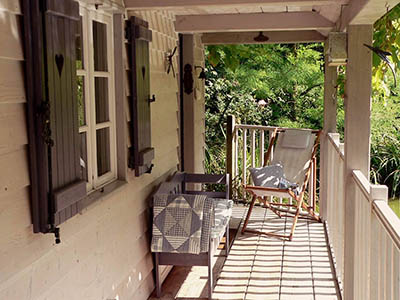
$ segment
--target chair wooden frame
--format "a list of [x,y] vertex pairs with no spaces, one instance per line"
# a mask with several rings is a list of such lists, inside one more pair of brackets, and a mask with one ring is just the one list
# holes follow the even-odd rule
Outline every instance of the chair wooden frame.
[[[244,184],[244,190],[252,195],[252,200],[242,229],[242,233],[246,232],[271,236],[292,240],[295,229],[299,218],[306,218],[320,221],[319,217],[315,212],[315,208],[307,205],[304,201],[304,194],[310,179],[312,170],[314,170],[314,186],[315,188],[316,166],[316,155],[319,143],[321,131],[317,130],[313,130],[312,133],[316,135],[310,159],[310,163],[306,171],[304,181],[300,192],[296,195],[292,190],[257,186]],[[290,235],[285,235],[279,234],[247,229],[248,223],[253,209],[257,200],[273,211],[277,216],[282,217],[284,213],[286,217],[294,217]],[[279,133],[284,132],[286,129],[276,128],[272,133],[268,149],[265,155],[264,166],[266,166],[270,160],[273,147]],[[276,203],[268,202],[266,198],[268,196],[274,196],[274,194],[280,194],[289,196],[295,200],[296,204]],[[301,209],[307,210],[307,216],[300,216]],[[314,188],[312,192],[315,200],[316,193]],[[291,207],[296,207],[295,211],[290,210]],[[282,209],[282,207],[287,207],[287,209]]]

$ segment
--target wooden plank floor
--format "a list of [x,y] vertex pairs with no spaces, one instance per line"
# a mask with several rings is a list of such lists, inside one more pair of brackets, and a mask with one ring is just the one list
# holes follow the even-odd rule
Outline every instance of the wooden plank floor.
[[[215,257],[214,272],[216,278],[213,299],[243,300],[264,299],[275,299],[279,300],[290,299],[334,300],[339,299],[336,282],[330,260],[323,224],[307,220],[300,220],[296,229],[293,241],[285,241],[270,237],[259,235],[238,233],[233,243],[230,254],[227,259],[221,254]],[[162,300],[173,299],[183,300],[198,299],[207,299],[207,267],[175,267],[168,277],[163,285]],[[290,230],[292,218],[279,218],[270,211],[260,207],[255,207],[249,223],[249,228],[265,231],[285,233]],[[243,206],[237,206],[234,210],[233,226],[238,225],[246,210]],[[148,299],[154,300],[158,299],[153,296]]]

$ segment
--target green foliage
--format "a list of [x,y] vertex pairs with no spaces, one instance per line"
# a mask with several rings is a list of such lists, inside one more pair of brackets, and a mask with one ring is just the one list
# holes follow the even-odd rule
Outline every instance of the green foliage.
[[389,192],[392,197],[400,195],[400,134],[399,130],[400,126],[400,100],[397,98],[392,98],[384,105],[379,102],[373,102],[371,124],[371,178],[374,183],[386,184],[389,188]]
[[[224,172],[225,166],[225,130],[226,116],[230,114],[234,115],[238,123],[316,128],[321,128],[323,116],[322,95],[323,82],[322,63],[322,44],[310,44],[308,45],[257,45],[209,46],[206,51],[206,69],[207,73],[206,88],[206,125],[208,129],[206,133],[206,172]],[[266,105],[260,105],[262,100]]]
[[[400,27],[400,4],[398,4],[374,24],[373,46],[388,52],[392,54],[389,58],[396,72],[400,69],[400,37],[399,33]],[[386,101],[393,95],[391,83],[393,83],[393,75],[388,66],[374,53],[373,56],[373,75],[372,79],[374,100]]]
[[[267,125],[302,128],[322,128],[323,116],[323,48],[321,44],[312,44],[282,45],[267,45],[209,46],[206,51],[207,62],[206,99],[206,172],[225,172],[225,131],[226,115],[231,114],[235,115],[239,123]],[[388,66],[374,54],[373,59],[372,95],[373,99],[371,125],[371,181],[388,185],[391,197],[400,195],[400,88],[394,86],[393,76]],[[373,46],[392,53],[390,59],[396,71],[400,69],[400,4],[375,23]],[[337,116],[338,130],[343,136],[344,122],[345,67],[339,67],[338,72],[338,105]],[[257,104],[262,100],[266,102],[265,107]],[[235,184],[240,185],[239,179],[235,179]],[[400,86],[400,77],[397,82]]]

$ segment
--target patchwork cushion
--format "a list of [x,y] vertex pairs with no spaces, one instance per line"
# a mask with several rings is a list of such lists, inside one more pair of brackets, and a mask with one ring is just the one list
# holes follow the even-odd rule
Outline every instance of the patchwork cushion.
[[199,254],[201,249],[201,236],[203,221],[203,211],[207,196],[204,195],[166,194],[156,194],[153,199],[154,203],[153,232],[151,247],[151,251],[155,252],[186,253]]
[[[233,200],[223,199],[213,199],[214,203],[214,223],[211,230],[211,238],[216,239],[221,239],[225,232],[225,229],[232,215]],[[217,245],[220,242],[218,241]]]
[[201,233],[200,252],[207,252],[209,249],[210,235],[211,227],[213,223],[214,213],[213,206],[214,208],[213,199],[208,197],[207,198],[204,204],[203,213],[202,228]]
[[271,187],[275,188],[279,186],[280,179],[284,177],[284,173],[283,168],[281,164],[274,164],[276,165],[265,166],[267,167],[253,168],[249,168],[249,169],[254,185],[258,186],[267,187]]

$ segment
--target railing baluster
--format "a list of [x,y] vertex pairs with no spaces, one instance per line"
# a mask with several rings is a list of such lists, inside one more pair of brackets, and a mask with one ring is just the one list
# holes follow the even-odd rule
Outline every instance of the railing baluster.
[[229,180],[229,197],[232,197],[232,190],[234,174],[234,165],[235,159],[236,159],[234,154],[235,142],[235,127],[236,129],[235,121],[235,117],[231,115],[230,114],[227,118],[226,135],[226,172],[230,175]]
[[[236,183],[236,181],[239,174],[239,163],[238,165],[239,157],[239,129],[237,128],[235,128],[235,133],[234,131],[235,139],[235,145],[234,149],[235,155],[235,161],[234,172],[235,176],[236,177],[232,178],[233,184],[234,186]],[[238,188],[235,188],[234,190],[235,194],[235,198],[238,198]]]
[[245,185],[247,184],[247,179],[246,181],[247,175],[246,177],[247,165],[247,129],[243,129],[243,162],[242,179],[242,184]]
[[[393,279],[392,283],[393,289],[393,296],[392,298],[393,300],[400,299],[400,269],[399,267],[395,267],[393,271]],[[399,256],[400,252],[399,249],[398,249],[394,247],[393,250],[393,265],[396,266],[400,266],[400,261]]]
[[[269,161],[264,160],[264,164],[271,164],[271,163],[273,159],[274,148],[272,145],[271,150],[269,156]],[[268,137],[269,141],[268,146],[268,148],[272,140],[272,135],[274,131],[274,129],[269,129],[268,132]],[[270,202],[274,201],[273,200],[273,196],[269,196],[271,197],[268,197]],[[280,204],[282,204],[282,198],[279,199]],[[282,208],[280,205],[279,208]]]
[[313,198],[312,199],[313,193],[313,181],[314,183],[313,176],[314,175],[313,168],[314,167],[312,161],[311,162],[311,168],[310,177],[308,183],[308,199],[307,204],[310,208],[312,206]]
[[392,241],[388,237],[386,238],[386,242],[385,249],[386,247],[386,252],[385,257],[386,255],[385,265],[386,269],[385,276],[385,288],[386,292],[385,299],[392,299],[392,273],[393,269],[392,262],[392,250],[393,244],[392,246]]
[[251,150],[251,167],[253,168],[255,167],[256,153],[256,133],[255,129],[250,129],[251,138],[251,142],[250,146]]
[[260,139],[259,143],[260,149],[259,148],[260,154],[259,152],[260,160],[260,167],[263,166],[264,166],[264,152],[265,142],[264,137],[265,139],[264,134],[264,130],[260,130]]

